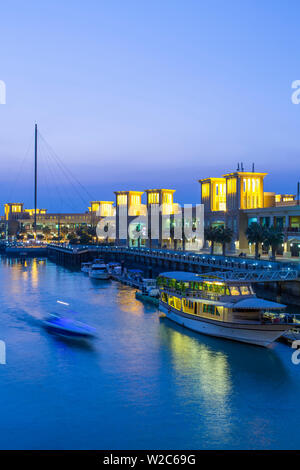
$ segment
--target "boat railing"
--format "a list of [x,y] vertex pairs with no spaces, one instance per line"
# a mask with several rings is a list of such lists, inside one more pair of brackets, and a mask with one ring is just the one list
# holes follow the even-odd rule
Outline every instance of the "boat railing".
[[199,298],[210,300],[218,301],[221,295],[221,294],[216,293],[207,291],[189,290],[186,290],[186,292],[185,292],[188,297]]
[[182,290],[170,287],[169,287],[165,289],[167,292],[185,296],[188,297],[211,300],[218,301],[222,295],[217,293],[205,291],[193,290],[190,289]]

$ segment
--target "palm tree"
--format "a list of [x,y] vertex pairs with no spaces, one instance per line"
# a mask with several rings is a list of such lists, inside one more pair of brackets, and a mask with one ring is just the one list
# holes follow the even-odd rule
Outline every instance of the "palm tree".
[[50,234],[51,234],[51,230],[48,226],[44,226],[46,227],[43,227],[42,232],[45,237],[46,241],[47,241]]
[[204,232],[205,238],[206,240],[211,242],[211,255],[215,254],[214,253],[214,245],[218,240],[218,228],[216,227],[208,227],[210,228],[205,228]]
[[284,236],[280,228],[276,228],[275,226],[271,226],[265,230],[265,241],[267,245],[271,247],[272,253],[272,257],[271,255],[272,260],[276,260],[276,251],[278,248],[283,242]]
[[222,226],[217,229],[217,239],[216,241],[222,244],[222,252],[223,256],[225,256],[226,250],[226,244],[231,242],[233,237],[233,232],[231,228]]
[[258,223],[254,222],[249,225],[249,226],[246,231],[246,235],[248,240],[248,243],[254,243],[255,245],[255,258],[257,259],[259,256],[259,245],[265,241],[265,229]]
[[60,228],[60,234],[64,236],[64,238],[68,235],[69,231],[69,228],[67,226],[63,226],[61,227]]

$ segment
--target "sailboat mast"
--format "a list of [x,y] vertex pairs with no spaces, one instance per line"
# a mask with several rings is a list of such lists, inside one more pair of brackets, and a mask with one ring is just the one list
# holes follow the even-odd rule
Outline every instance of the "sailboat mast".
[[35,124],[35,153],[34,158],[35,156],[34,169],[34,236],[36,240],[36,233],[37,207],[37,124]]

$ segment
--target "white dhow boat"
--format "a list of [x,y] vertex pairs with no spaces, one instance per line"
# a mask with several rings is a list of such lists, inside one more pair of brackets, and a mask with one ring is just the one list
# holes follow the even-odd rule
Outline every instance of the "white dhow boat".
[[159,307],[169,319],[196,332],[246,343],[263,346],[268,346],[295,325],[292,316],[281,312],[287,306],[257,298],[249,282],[227,280],[223,273],[198,274],[183,272],[168,272],[160,274],[158,281],[160,292],[160,300]]
[[107,280],[110,278],[110,274],[109,272],[106,264],[99,263],[95,264],[92,264],[92,265],[89,271],[89,277],[93,279],[103,280]]

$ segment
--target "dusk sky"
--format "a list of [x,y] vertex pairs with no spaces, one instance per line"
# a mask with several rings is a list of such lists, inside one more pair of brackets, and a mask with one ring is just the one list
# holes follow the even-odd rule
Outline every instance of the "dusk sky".
[[44,147],[40,148],[40,182],[39,207],[68,211],[85,210],[90,194],[94,199],[114,200],[113,190],[142,189],[157,187],[176,189],[175,201],[185,203],[200,203],[199,179],[235,170],[242,160],[247,171],[255,161],[256,170],[269,172],[264,190],[293,193],[300,178],[299,164],[300,150],[300,105],[291,104],[292,82],[300,78],[299,1],[267,1],[134,0],[78,1],[13,1],[1,3],[1,56],[0,79],[7,84],[7,104],[0,106],[1,159],[0,164],[0,195],[2,203],[10,201],[24,201],[27,207],[33,206],[33,133],[36,120],[41,133],[67,167],[87,190],[89,195],[79,186],[73,188],[54,165]]

